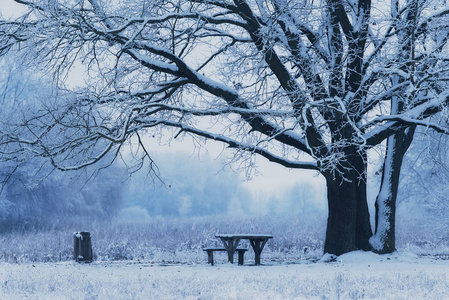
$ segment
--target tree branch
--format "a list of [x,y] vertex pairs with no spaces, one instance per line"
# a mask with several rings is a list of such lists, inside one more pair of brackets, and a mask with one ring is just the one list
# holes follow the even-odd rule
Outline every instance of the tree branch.
[[[183,124],[166,120],[160,120],[150,125],[150,127],[154,127],[159,125],[163,125],[173,127],[180,128],[182,132],[190,133],[200,137],[221,142],[227,144],[231,148],[261,155],[270,161],[281,165],[289,168],[300,169],[315,170],[319,170],[317,164],[314,162],[300,162],[292,161],[276,155],[263,148],[243,143],[225,136],[208,132]],[[146,122],[145,121],[142,126],[146,126]]]

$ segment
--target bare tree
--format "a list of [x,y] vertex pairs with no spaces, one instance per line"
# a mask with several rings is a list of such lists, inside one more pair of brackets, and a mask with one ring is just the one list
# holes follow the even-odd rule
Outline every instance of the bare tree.
[[[76,169],[96,163],[113,150],[119,155],[121,148],[129,142],[140,144],[144,157],[150,158],[151,149],[145,149],[141,136],[171,132],[175,138],[185,135],[222,142],[235,150],[235,156],[250,164],[255,154],[289,168],[316,170],[326,178],[329,213],[324,251],[337,255],[357,249],[373,249],[368,239],[372,236],[366,194],[367,151],[389,138],[387,156],[399,158],[394,164],[384,164],[400,171],[401,159],[408,146],[399,151],[393,145],[412,138],[415,126],[426,126],[440,132],[446,132],[447,126],[431,121],[429,117],[446,109],[449,93],[446,88],[448,61],[448,8],[437,11],[441,1],[394,1],[390,4],[365,0],[290,1],[286,0],[139,0],[122,2],[94,0],[14,0],[30,10],[18,20],[0,20],[0,54],[18,52],[23,60],[53,74],[60,88],[58,101],[45,107],[31,119],[23,120],[21,132],[3,132],[1,145],[4,157],[20,156],[30,153],[50,158],[54,166],[63,170]],[[372,240],[378,252],[391,252],[395,244],[388,239],[392,227],[386,224]],[[70,89],[65,80],[75,66],[84,68],[86,83],[81,89]],[[383,223],[391,221],[383,209],[377,216]],[[391,207],[390,203],[384,199],[378,198],[378,206]],[[383,183],[388,184],[393,173],[385,171]],[[396,189],[391,188],[387,191],[395,198]]]

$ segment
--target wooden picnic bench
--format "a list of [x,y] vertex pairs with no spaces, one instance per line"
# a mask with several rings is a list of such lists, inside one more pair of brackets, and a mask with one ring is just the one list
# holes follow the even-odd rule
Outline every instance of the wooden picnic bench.
[[[202,249],[204,250],[202,251],[206,251],[208,256],[208,264],[209,262],[212,266],[214,265],[213,252],[218,251],[227,251],[227,249],[222,247],[207,247]],[[236,248],[236,250],[234,250],[238,252],[238,263],[239,265],[243,265],[244,263],[244,253],[249,249],[243,248]]]
[[213,251],[226,251],[228,255],[228,261],[233,263],[234,259],[234,253],[238,250],[239,256],[239,265],[243,265],[244,253],[248,250],[243,248],[237,248],[239,244],[241,239],[248,239],[254,251],[255,255],[255,265],[260,265],[260,259],[261,253],[267,241],[273,237],[271,235],[263,234],[217,234],[215,237],[220,239],[222,241],[224,248],[220,247],[216,247],[204,248],[203,251],[206,251],[208,255],[208,263],[212,263],[210,264],[213,265]]

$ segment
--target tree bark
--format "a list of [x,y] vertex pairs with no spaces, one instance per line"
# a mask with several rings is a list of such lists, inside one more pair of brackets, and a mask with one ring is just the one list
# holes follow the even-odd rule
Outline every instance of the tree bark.
[[340,168],[340,172],[329,172],[324,174],[327,184],[327,191],[329,214],[327,224],[326,238],[324,248],[325,253],[338,255],[360,249],[365,250],[370,250],[369,238],[372,234],[368,209],[366,191],[366,154],[361,155],[353,148],[347,162]]
[[395,251],[395,226],[396,206],[397,194],[403,158],[411,143],[412,142],[415,128],[411,127],[406,131],[402,131],[388,138],[387,143],[387,150],[386,157],[384,162],[380,189],[375,204],[375,232],[370,241],[374,251],[381,254],[391,253]]
[[[372,245],[368,242],[372,235],[371,223],[370,222],[370,217],[367,199],[367,190],[366,186],[367,182],[367,158],[365,152],[353,165],[358,165],[357,170],[358,174],[357,175],[358,177],[356,183],[356,200],[357,204],[356,209],[357,209],[356,216],[356,248],[362,250],[367,251],[372,250]],[[364,172],[360,172],[361,169]]]

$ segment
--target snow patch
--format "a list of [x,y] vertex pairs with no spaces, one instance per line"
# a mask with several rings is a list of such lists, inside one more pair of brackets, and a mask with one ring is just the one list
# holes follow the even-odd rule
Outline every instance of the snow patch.
[[324,254],[322,258],[318,261],[322,263],[327,263],[336,261],[337,260],[337,256],[335,254],[331,254],[328,253]]

